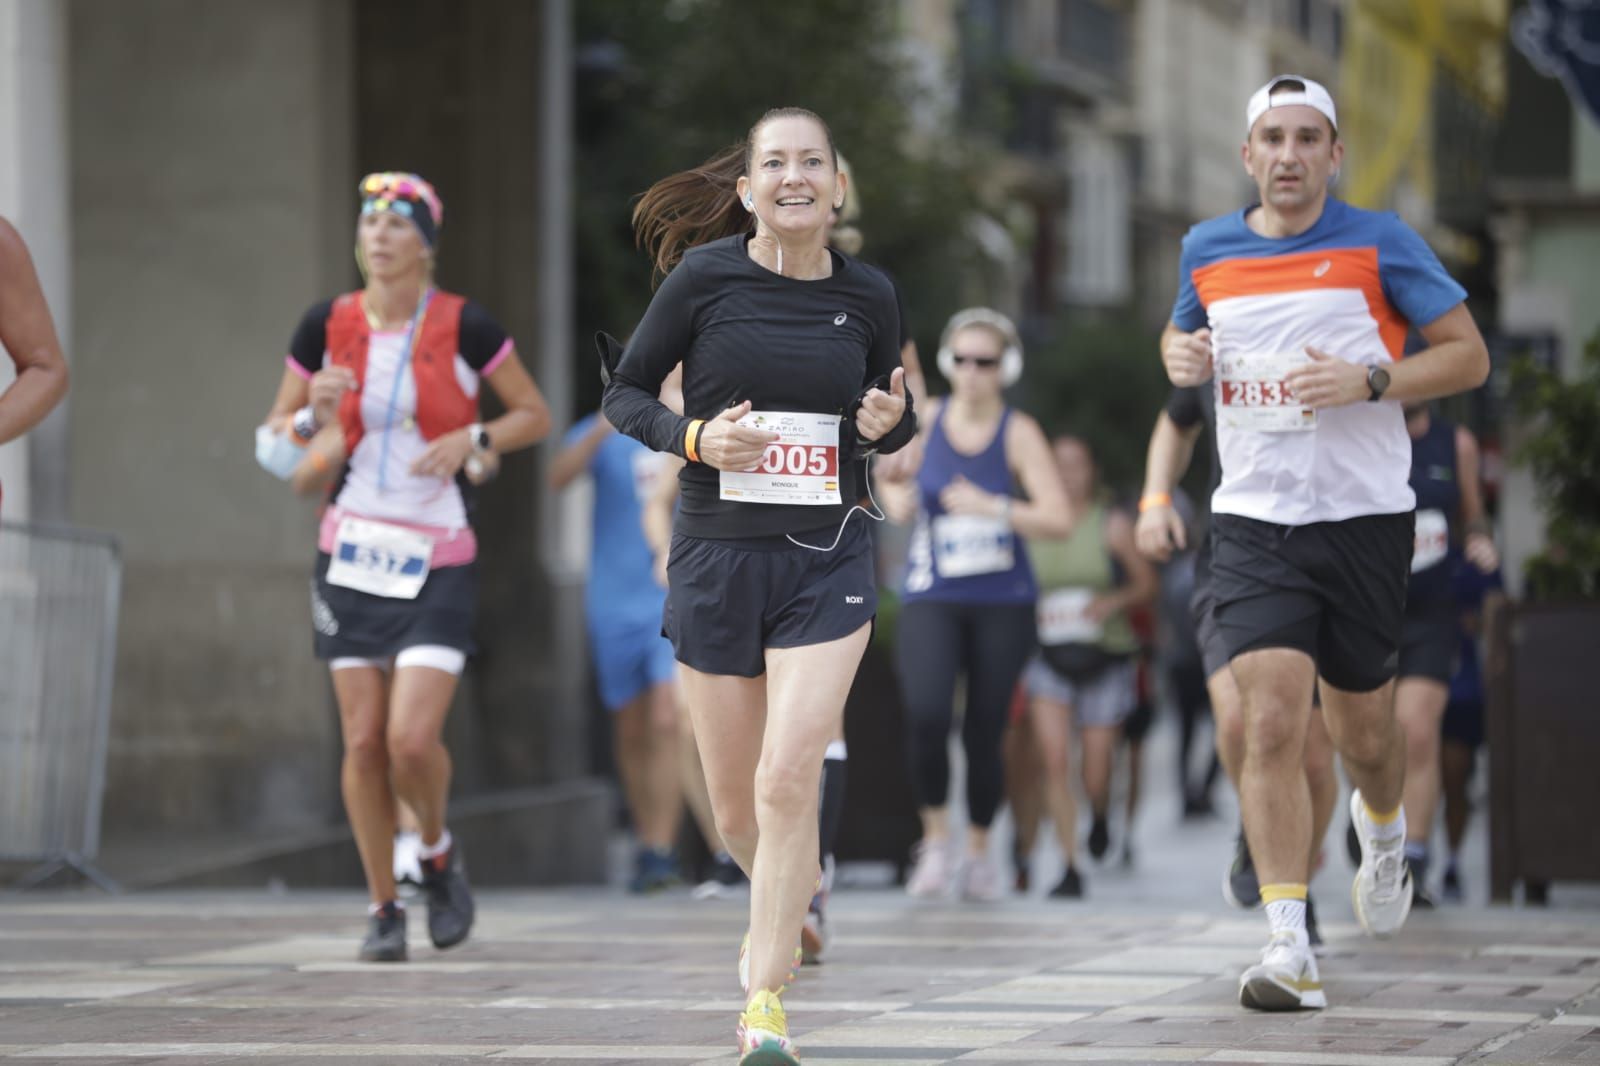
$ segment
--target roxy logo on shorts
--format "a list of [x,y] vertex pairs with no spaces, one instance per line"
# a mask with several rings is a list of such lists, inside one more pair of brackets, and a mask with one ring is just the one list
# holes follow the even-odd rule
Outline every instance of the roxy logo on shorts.
[[864,604],[864,597],[859,595],[845,595],[845,601],[847,605],[857,605]]

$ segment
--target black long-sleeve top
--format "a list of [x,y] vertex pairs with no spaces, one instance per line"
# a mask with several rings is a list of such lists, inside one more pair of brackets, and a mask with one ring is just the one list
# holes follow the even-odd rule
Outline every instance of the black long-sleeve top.
[[[691,419],[709,419],[748,399],[756,411],[794,411],[848,416],[850,406],[867,385],[900,365],[900,327],[896,296],[889,280],[877,270],[830,248],[834,270],[829,278],[801,281],[771,272],[749,258],[744,234],[692,248],[662,283],[629,342],[604,395],[603,414],[618,429],[658,451],[685,455],[685,431]],[[707,464],[688,462],[680,476],[681,500],[675,527],[680,534],[713,539],[761,538],[837,526],[859,493],[857,466],[840,454],[841,504],[816,506],[757,503],[719,499],[719,472]],[[662,381],[678,362],[684,362],[685,416],[678,416],[657,400]]]

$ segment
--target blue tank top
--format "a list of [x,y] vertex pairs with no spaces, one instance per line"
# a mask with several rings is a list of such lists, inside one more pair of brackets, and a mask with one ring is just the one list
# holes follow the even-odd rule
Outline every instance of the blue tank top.
[[1449,564],[1449,549],[1454,540],[1454,524],[1460,503],[1459,472],[1457,468],[1456,425],[1432,415],[1429,428],[1421,437],[1412,440],[1412,461],[1410,484],[1416,495],[1416,540],[1407,598],[1408,614],[1424,614],[1449,609],[1453,603],[1452,568]]
[[1028,604],[1037,600],[1037,587],[1026,550],[1007,522],[1000,519],[945,514],[938,494],[959,475],[988,493],[1012,496],[1012,477],[1006,455],[1005,436],[1012,410],[1004,409],[992,442],[980,453],[969,456],[956,452],[942,427],[946,408],[943,404],[927,436],[923,461],[917,476],[919,512],[909,549],[903,598],[906,603],[920,600],[980,604]]

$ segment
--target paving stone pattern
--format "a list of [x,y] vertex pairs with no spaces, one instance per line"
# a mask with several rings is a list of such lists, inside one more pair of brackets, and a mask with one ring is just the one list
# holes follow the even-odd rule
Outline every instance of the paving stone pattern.
[[[733,963],[746,912],[742,900],[697,902],[680,893],[640,900],[612,890],[483,893],[475,936],[447,954],[428,947],[420,903],[411,918],[412,962],[371,966],[354,960],[363,920],[359,893],[237,893],[37,896],[0,902],[0,1060],[79,1063],[316,1062],[731,1063],[739,999]],[[1362,936],[1345,913],[1323,918],[1329,949],[1321,964],[1331,1009],[1291,1015],[1250,1013],[1236,1006],[1236,977],[1265,941],[1262,918],[1213,906],[1180,907],[1102,897],[1074,905],[1027,898],[989,906],[917,903],[892,890],[837,893],[832,911],[837,937],[825,964],[805,971],[785,996],[793,1031],[808,1063],[1142,1062],[1395,1064],[1600,1062],[1600,922],[1594,912],[1473,907],[1415,913],[1400,937],[1380,942]]]

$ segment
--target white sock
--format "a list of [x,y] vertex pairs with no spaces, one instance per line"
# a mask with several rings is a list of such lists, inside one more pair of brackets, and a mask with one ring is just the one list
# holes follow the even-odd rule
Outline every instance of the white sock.
[[824,760],[834,760],[843,761],[848,759],[846,742],[842,739],[838,739],[829,743],[824,755]]
[[450,832],[447,827],[443,831],[438,841],[432,845],[420,843],[418,853],[420,858],[424,861],[435,858],[448,852],[453,844],[453,840]]
[[1406,821],[1403,807],[1399,808],[1392,819],[1386,823],[1378,821],[1372,808],[1366,805],[1363,798],[1365,819],[1374,839],[1381,842],[1403,841],[1406,835]]
[[1306,905],[1303,899],[1281,899],[1266,904],[1265,908],[1271,932],[1275,934],[1282,932],[1298,932],[1301,938],[1305,937],[1305,919]]

